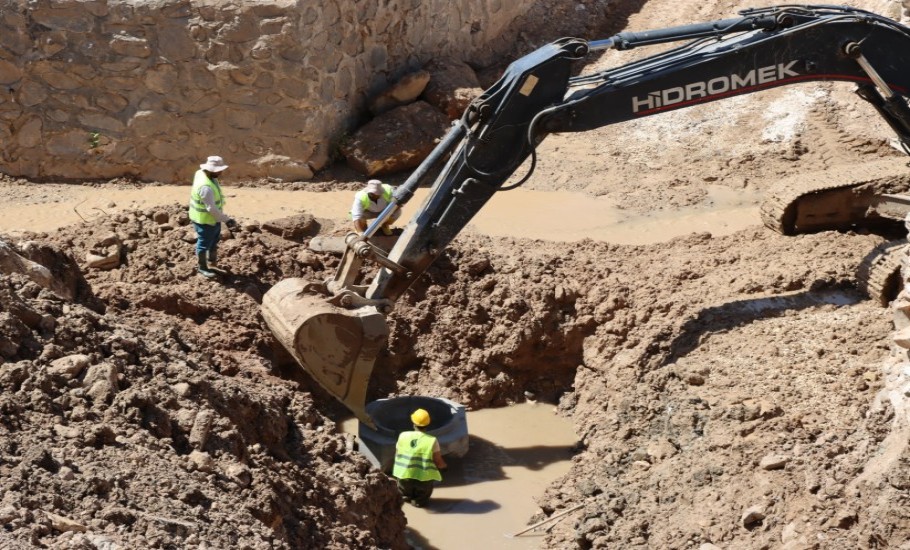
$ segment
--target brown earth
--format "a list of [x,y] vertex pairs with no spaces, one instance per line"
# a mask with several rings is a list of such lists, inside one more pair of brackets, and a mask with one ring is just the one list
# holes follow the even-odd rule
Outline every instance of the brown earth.
[[[890,352],[891,315],[856,291],[855,267],[883,238],[875,235],[831,232],[787,238],[756,226],[721,238],[704,232],[647,246],[623,246],[589,240],[569,244],[464,234],[397,305],[390,316],[390,347],[377,364],[371,398],[402,394],[443,395],[477,409],[533,399],[556,402],[581,436],[571,471],[540,496],[541,513],[528,523],[582,503],[582,513],[556,525],[542,541],[545,548],[695,548],[709,543],[722,548],[898,548],[910,538],[905,415],[882,390],[884,372],[899,362]],[[195,275],[183,206],[163,207],[102,217],[53,232],[8,240],[23,254],[72,282],[76,298],[67,301],[18,273],[0,277],[0,520],[4,548],[405,548],[403,504],[391,480],[371,468],[329,419],[338,408],[277,350],[258,311],[262,293],[283,277],[325,278],[339,263],[335,256],[303,250],[314,234],[342,232],[336,220],[291,219],[285,232],[251,223],[222,242],[223,283],[214,284]],[[665,211],[706,201],[706,183],[762,192],[783,177],[823,169],[839,174],[858,162],[899,156],[888,144],[890,132],[844,85],[804,84],[576,135],[551,136],[541,147],[538,170],[525,186],[538,190],[567,189],[607,196],[632,212]],[[656,0],[642,6],[618,6],[612,30],[652,28],[732,16],[741,5],[717,2],[678,3]],[[73,265],[113,233],[123,243],[125,263],[113,270],[76,269]],[[6,180],[2,186],[4,200],[32,204],[34,186]],[[351,188],[356,177],[339,168],[323,175],[322,189]],[[597,66],[623,63],[642,52],[604,54]]]

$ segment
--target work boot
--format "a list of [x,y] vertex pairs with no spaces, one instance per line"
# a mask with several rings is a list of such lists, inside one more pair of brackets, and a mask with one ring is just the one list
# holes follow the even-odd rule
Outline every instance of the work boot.
[[393,231],[391,227],[389,226],[382,226],[382,230],[383,234],[387,236],[391,236],[393,235]]
[[209,265],[213,266],[218,263],[217,262],[217,250],[213,249],[211,249],[210,251],[209,249],[207,256],[207,260]]
[[206,256],[206,252],[202,251],[197,253],[198,263],[198,273],[203,276],[207,278],[215,278],[215,273],[209,269]]

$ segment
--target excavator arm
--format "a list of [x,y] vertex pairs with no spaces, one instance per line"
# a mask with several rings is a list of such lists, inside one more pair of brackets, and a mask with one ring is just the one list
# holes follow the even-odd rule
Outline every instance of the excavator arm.
[[[371,367],[387,336],[383,315],[443,251],[495,193],[521,185],[535,168],[537,146],[549,133],[578,132],[775,87],[807,81],[847,81],[859,84],[858,96],[868,101],[895,131],[905,148],[910,148],[910,30],[889,19],[862,10],[824,6],[785,6],[743,11],[737,18],[643,32],[626,32],[595,42],[565,37],[512,62],[498,82],[474,101],[427,159],[398,187],[388,208],[360,235],[348,235],[346,252],[335,277],[321,285],[293,279],[280,282],[263,299],[264,316],[279,340],[316,379],[367,423],[372,423],[363,408]],[[593,52],[679,42],[683,45],[625,65],[592,74],[572,76],[575,68]],[[412,198],[417,188],[432,184],[430,194],[388,255],[370,242],[385,221]],[[359,283],[365,266],[380,266],[368,287]],[[531,157],[524,179],[506,186],[506,182]]]

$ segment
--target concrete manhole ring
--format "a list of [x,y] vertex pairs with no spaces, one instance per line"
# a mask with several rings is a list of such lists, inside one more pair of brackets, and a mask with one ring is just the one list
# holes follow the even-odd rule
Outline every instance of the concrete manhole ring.
[[468,433],[465,407],[448,399],[422,396],[403,396],[377,400],[367,404],[365,409],[376,424],[375,430],[362,423],[359,424],[358,435],[360,442],[359,451],[365,456],[378,468],[386,473],[390,472],[393,464],[397,439],[400,433],[412,429],[410,414],[418,408],[423,408],[430,414],[431,422],[427,432],[438,438],[443,456],[463,457],[468,451]]

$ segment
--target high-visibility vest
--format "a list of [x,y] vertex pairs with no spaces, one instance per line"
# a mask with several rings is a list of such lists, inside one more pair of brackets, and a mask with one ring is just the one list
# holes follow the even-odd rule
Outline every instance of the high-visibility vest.
[[213,215],[209,213],[204,202],[201,199],[199,192],[202,187],[207,186],[213,191],[216,206],[222,211],[226,202],[219,184],[216,178],[209,178],[203,170],[198,170],[195,174],[191,193],[191,197],[189,205],[189,216],[192,221],[199,224],[208,225],[215,225],[218,221]]
[[436,440],[434,436],[418,431],[407,431],[400,434],[396,446],[396,454],[392,472],[393,477],[400,479],[410,479],[422,481],[441,481],[442,477],[433,460],[433,450]]
[[[357,192],[357,197],[365,213],[367,211],[371,203],[368,193],[362,190]],[[383,192],[381,196],[387,203],[391,202],[393,193],[393,187],[388,184],[382,184]]]

